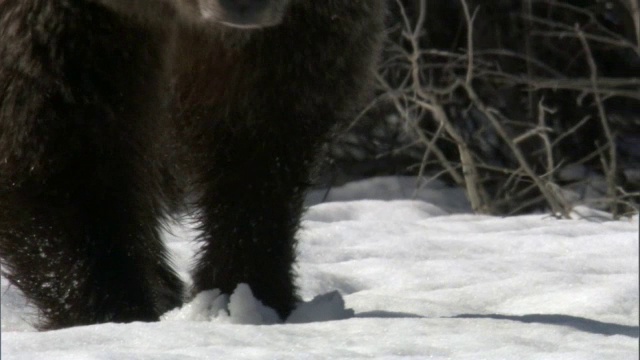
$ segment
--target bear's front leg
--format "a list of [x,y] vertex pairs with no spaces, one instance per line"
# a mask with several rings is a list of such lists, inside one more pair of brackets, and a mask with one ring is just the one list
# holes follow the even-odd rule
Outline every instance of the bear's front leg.
[[215,149],[211,151],[197,181],[201,190],[197,205],[203,233],[201,237],[203,244],[193,276],[196,291],[217,288],[229,295],[239,283],[248,283],[256,297],[266,305],[274,308],[284,320],[293,310],[298,299],[294,282],[295,277],[293,269],[296,253],[296,235],[301,215],[304,191],[308,182],[313,144],[286,131],[272,133],[268,130],[252,128],[243,131],[235,130],[224,131],[219,129],[213,136]]

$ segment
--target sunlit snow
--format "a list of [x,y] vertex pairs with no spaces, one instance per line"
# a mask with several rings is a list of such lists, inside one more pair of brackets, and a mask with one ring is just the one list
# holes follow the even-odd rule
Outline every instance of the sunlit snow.
[[[298,284],[303,301],[286,322],[280,322],[275,313],[254,298],[249,287],[241,283],[230,296],[215,290],[203,292],[181,308],[170,311],[158,323],[106,324],[36,333],[31,325],[35,312],[17,290],[2,279],[2,359],[331,359],[335,358],[532,359],[638,359],[639,350],[638,217],[612,222],[607,214],[585,208],[576,208],[573,220],[558,220],[544,214],[503,218],[470,214],[462,192],[433,182],[417,192],[410,178],[379,178],[345,185],[328,193],[317,191],[308,196],[309,207],[299,233]],[[178,271],[186,282],[196,244],[191,240],[196,232],[188,226],[176,226],[165,236]]]

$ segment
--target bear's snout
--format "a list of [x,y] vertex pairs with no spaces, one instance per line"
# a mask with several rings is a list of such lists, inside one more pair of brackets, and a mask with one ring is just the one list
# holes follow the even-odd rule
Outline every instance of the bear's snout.
[[205,19],[216,21],[228,26],[242,28],[259,28],[273,26],[277,25],[282,22],[289,0],[200,0],[200,8],[202,15]]

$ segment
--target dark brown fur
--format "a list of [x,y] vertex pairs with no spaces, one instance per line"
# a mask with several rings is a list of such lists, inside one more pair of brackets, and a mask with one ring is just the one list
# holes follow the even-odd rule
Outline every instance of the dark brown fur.
[[[295,235],[301,214],[303,195],[322,145],[335,126],[354,114],[369,86],[381,30],[381,0],[291,0],[278,26],[255,29],[238,29],[217,22],[247,27],[236,19],[208,21],[193,16],[195,0],[157,0],[164,9],[145,10],[154,0],[131,0],[136,10],[129,14],[122,0],[1,0],[0,5],[0,255],[6,276],[43,312],[42,329],[112,321],[156,320],[161,313],[182,303],[182,285],[166,261],[166,251],[159,237],[160,220],[168,210],[167,178],[188,179],[198,219],[202,222],[202,249],[193,273],[195,291],[218,288],[229,294],[239,282],[248,283],[258,298],[286,317],[297,301],[292,270],[295,257]],[[210,4],[219,0],[198,0]]]

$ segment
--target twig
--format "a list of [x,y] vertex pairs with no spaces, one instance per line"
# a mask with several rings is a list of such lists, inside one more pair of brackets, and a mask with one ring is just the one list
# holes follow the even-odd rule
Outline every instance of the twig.
[[594,101],[598,111],[599,119],[603,129],[608,148],[608,159],[603,158],[603,167],[607,181],[607,193],[611,201],[609,208],[615,218],[618,218],[617,193],[617,156],[614,136],[611,130],[601,97],[597,91],[598,85],[598,70],[592,55],[591,49],[583,31],[576,25],[575,29],[579,39],[587,54],[586,59],[588,63],[590,71],[591,86],[593,91]]

